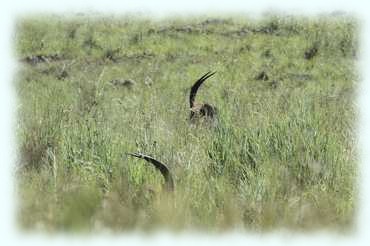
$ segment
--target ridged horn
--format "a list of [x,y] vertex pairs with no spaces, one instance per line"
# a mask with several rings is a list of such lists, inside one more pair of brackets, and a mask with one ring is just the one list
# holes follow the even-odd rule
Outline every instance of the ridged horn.
[[165,182],[164,186],[167,191],[173,191],[174,189],[174,183],[172,175],[169,169],[166,165],[150,156],[140,153],[128,153],[128,155],[142,159],[143,159],[150,163],[158,170],[159,170],[164,178]]
[[199,88],[206,79],[207,79],[216,73],[217,72],[211,72],[209,71],[195,82],[193,86],[192,85],[191,90],[189,98],[190,108],[193,108],[196,95]]

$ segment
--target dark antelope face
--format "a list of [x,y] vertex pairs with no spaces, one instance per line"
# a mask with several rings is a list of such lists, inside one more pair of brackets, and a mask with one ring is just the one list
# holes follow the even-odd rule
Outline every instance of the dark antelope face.
[[193,122],[198,119],[203,118],[204,118],[207,120],[214,120],[217,115],[217,108],[209,104],[205,103],[205,104],[198,105],[195,107],[191,108],[190,115],[190,120]]
[[216,108],[206,103],[205,105],[204,103],[200,110],[200,115],[203,116],[211,118],[214,118],[216,115]]

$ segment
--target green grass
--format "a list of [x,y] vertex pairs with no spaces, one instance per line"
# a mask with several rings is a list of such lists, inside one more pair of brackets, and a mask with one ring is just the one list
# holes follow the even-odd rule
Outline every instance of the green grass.
[[[356,203],[356,189],[355,90],[358,79],[356,68],[358,25],[352,18],[328,16],[317,18],[270,16],[258,21],[242,17],[220,17],[215,21],[210,17],[152,20],[141,17],[85,16],[72,17],[52,16],[28,17],[19,20],[14,40],[18,59],[40,55],[46,56],[57,54],[57,58],[33,64],[21,61],[16,79],[16,86],[19,99],[17,135],[20,156],[17,171],[19,202],[18,217],[22,228],[48,230],[87,231],[104,229],[123,230],[167,228],[172,230],[197,229],[216,231],[234,228],[257,231],[266,231],[282,227],[298,230],[310,230],[324,228],[339,229],[350,228],[353,222]],[[218,71],[200,88],[197,99],[218,106],[219,122],[215,128],[205,125],[189,126],[188,96],[193,82],[207,71]],[[144,161],[129,157],[124,153],[137,151],[151,155],[167,164],[175,176],[175,193],[170,195],[161,190],[162,178],[158,172]],[[112,79],[132,79],[137,82],[131,89],[110,84]],[[309,60],[304,58],[304,52],[318,44],[318,54]],[[265,80],[256,79],[264,71],[269,77]],[[154,196],[147,188],[156,190]],[[146,84],[147,79],[154,82],[150,85]]]

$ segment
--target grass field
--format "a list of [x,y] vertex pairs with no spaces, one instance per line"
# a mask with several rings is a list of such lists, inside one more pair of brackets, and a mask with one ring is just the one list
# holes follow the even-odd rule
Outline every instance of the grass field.
[[[165,228],[172,230],[195,229],[214,231],[236,228],[254,231],[266,231],[282,228],[297,230],[346,229],[351,228],[356,208],[356,110],[354,102],[358,75],[356,64],[358,49],[358,22],[352,18],[344,16],[301,17],[271,15],[257,21],[243,16],[199,16],[183,18],[153,19],[129,15],[124,17],[80,15],[66,17],[46,15],[19,19],[15,35],[15,46],[19,67],[15,81],[18,98],[18,119],[17,132],[19,155],[17,166],[18,218],[22,228],[51,231],[147,230]],[[190,125],[188,98],[192,84],[207,71],[218,71],[199,90],[197,100],[210,103],[218,107],[218,123],[215,127],[205,123]],[[170,194],[161,189],[163,179],[159,172],[144,161],[127,156],[126,152],[142,152],[153,156],[167,164],[174,174],[175,192]],[[113,82],[118,79],[129,79],[135,81],[131,86]]]

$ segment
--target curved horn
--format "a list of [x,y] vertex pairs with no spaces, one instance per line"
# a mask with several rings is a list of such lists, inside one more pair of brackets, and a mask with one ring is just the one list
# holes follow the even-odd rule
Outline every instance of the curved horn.
[[138,158],[143,159],[147,161],[152,164],[156,169],[160,171],[163,176],[165,180],[165,187],[167,191],[173,191],[174,189],[174,184],[173,180],[172,175],[168,167],[164,164],[150,156],[139,153],[127,153],[130,155]]
[[210,71],[209,71],[195,82],[194,84],[191,88],[190,97],[189,96],[190,107],[191,109],[194,105],[194,101],[197,93],[197,91],[203,82],[210,77],[216,73],[216,72],[211,73]]

